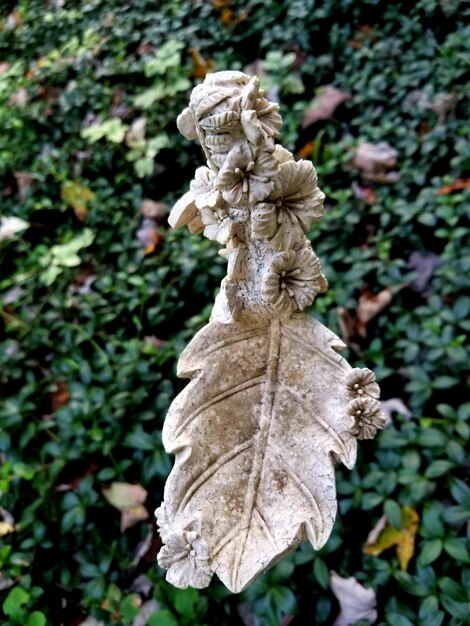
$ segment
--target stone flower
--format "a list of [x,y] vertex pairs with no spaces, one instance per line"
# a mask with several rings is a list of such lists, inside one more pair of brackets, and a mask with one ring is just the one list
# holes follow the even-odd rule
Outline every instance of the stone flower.
[[219,173],[217,186],[221,191],[224,199],[230,204],[234,206],[253,204],[267,197],[273,189],[274,183],[274,177],[278,174],[279,162],[269,152],[261,152],[257,158],[247,142],[238,142],[230,151]]
[[236,223],[228,214],[224,208],[217,208],[213,209],[209,208],[202,208],[200,211],[201,220],[204,225],[204,236],[221,244],[226,244],[235,235]]
[[195,199],[195,204],[198,209],[209,208],[213,208],[222,204],[222,200],[220,192],[215,186],[216,175],[208,167],[201,167],[196,170],[194,179],[190,184],[190,189]]
[[301,249],[297,252],[292,249],[281,253],[275,257],[268,271],[264,276],[261,289],[262,296],[276,310],[284,314],[289,314],[297,310],[303,310],[312,303],[316,295],[326,291],[328,285],[320,267],[320,261],[309,246]]
[[155,515],[158,527],[159,527],[159,533],[161,538],[164,543],[167,541],[170,534],[170,525],[167,511],[166,510],[166,506],[163,501],[160,506],[155,510]]
[[270,137],[277,136],[282,125],[282,119],[279,110],[279,106],[277,103],[269,102],[266,98],[262,97],[256,100],[256,114],[263,131]]
[[349,403],[347,409],[348,415],[354,419],[354,423],[350,430],[351,433],[359,439],[372,439],[376,434],[378,430],[383,428],[385,424],[385,416],[383,412],[379,401],[369,397],[365,396],[354,399]]
[[309,231],[313,223],[319,221],[323,213],[323,201],[325,196],[316,185],[317,179],[315,170],[311,162],[303,160],[298,162],[292,161],[286,161],[280,165],[279,173],[274,182],[274,189],[264,202],[258,203],[252,213],[252,234],[255,239],[268,239],[276,250],[285,250],[293,247],[295,242],[303,237],[303,233]]
[[346,381],[347,398],[351,400],[362,397],[369,397],[378,400],[380,396],[380,390],[378,385],[375,381],[375,374],[367,368],[354,368],[349,374]]
[[190,586],[196,588],[203,588],[208,586],[212,577],[212,572],[209,566],[209,547],[196,530],[184,530],[180,532],[173,532],[167,536],[166,543],[161,549],[157,557],[159,565],[167,570],[166,580],[178,588],[186,588]]

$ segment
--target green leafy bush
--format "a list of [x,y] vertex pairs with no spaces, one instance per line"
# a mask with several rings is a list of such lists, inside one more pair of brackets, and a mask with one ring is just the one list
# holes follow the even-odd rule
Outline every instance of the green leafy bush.
[[[329,585],[329,570],[353,577],[377,592],[378,624],[464,625],[470,618],[470,527],[468,358],[470,259],[468,243],[470,187],[469,7],[458,0],[419,0],[413,3],[378,0],[275,1],[267,0],[134,2],[25,0],[0,7],[0,170],[2,197],[0,236],[0,362],[1,368],[0,441],[0,584],[5,625],[78,624],[89,615],[104,624],[130,624],[145,612],[149,626],[212,624],[332,624],[339,609]],[[264,88],[281,101],[284,146],[315,162],[329,210],[310,236],[332,288],[316,304],[314,315],[348,340],[350,361],[376,370],[386,399],[398,398],[389,426],[374,442],[362,444],[357,467],[351,472],[338,468],[339,516],[329,543],[316,555],[306,544],[236,598],[215,582],[205,592],[173,590],[154,562],[160,543],[151,520],[171,464],[161,445],[161,426],[170,402],[182,385],[175,377],[176,357],[194,332],[205,323],[225,266],[213,245],[200,237],[166,229],[163,213],[182,194],[202,156],[177,133],[175,117],[186,105],[190,89],[209,69],[241,69],[257,60]],[[357,167],[358,147],[385,142],[397,151],[396,174]],[[142,485],[148,498],[115,508],[104,495],[115,484]],[[390,547],[365,545],[368,535],[384,513]],[[367,306],[376,310],[369,322],[362,317]],[[328,84],[342,94],[335,105]]]

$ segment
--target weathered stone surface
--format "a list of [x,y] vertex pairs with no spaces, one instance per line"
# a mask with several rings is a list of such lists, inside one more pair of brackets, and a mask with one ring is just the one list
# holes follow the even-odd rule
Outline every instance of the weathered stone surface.
[[274,142],[282,122],[276,104],[266,101],[257,80],[239,72],[214,73],[193,90],[189,107],[180,115],[177,125],[186,138],[199,138],[208,164],[197,169],[188,193],[175,205],[168,221],[175,229],[184,225],[226,246],[220,253],[228,260],[227,274],[215,303],[210,323],[196,335],[180,357],[178,375],[192,380],[170,407],[163,430],[164,448],[177,457],[165,488],[164,502],[156,512],[163,544],[157,560],[167,571],[167,580],[178,587],[206,587],[215,572],[228,588],[237,593],[305,539],[317,550],[328,540],[337,511],[334,464],[341,461],[350,469],[356,460],[356,439],[372,438],[384,423],[375,376],[369,369],[352,368],[338,353],[345,345],[333,333],[303,311],[328,287],[319,262],[304,234],[321,218],[324,195],[318,188],[316,172],[310,161],[294,161],[292,154]]

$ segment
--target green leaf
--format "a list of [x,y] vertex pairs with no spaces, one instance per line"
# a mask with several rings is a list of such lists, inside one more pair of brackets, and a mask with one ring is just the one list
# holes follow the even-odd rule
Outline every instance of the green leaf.
[[134,593],[126,596],[120,603],[120,612],[125,623],[130,624],[135,617],[139,614],[141,605],[141,600],[139,595]]
[[449,597],[444,594],[440,594],[440,599],[445,609],[449,612],[451,616],[459,620],[462,620],[467,623],[470,618],[470,606],[468,602],[462,602],[455,600]]
[[167,95],[166,88],[164,84],[158,84],[144,91],[133,98],[133,103],[135,107],[142,109],[148,109],[154,105],[157,102],[163,99]]
[[448,555],[456,560],[461,561],[467,564],[470,564],[470,555],[464,538],[447,538],[444,543],[444,548]]
[[454,524],[467,521],[470,519],[470,506],[454,506],[446,509],[443,515],[444,520],[450,524]]
[[175,589],[173,603],[177,612],[189,619],[195,617],[195,610],[199,600],[199,595],[196,589],[192,588],[185,589]]
[[27,622],[27,626],[46,626],[46,616],[41,612],[37,611],[33,611],[29,616]]
[[329,571],[327,566],[324,561],[320,557],[316,557],[314,561],[313,569],[314,575],[316,580],[323,589],[329,589]]
[[147,623],[148,626],[179,626],[178,621],[170,611],[164,608],[163,610],[153,613],[150,617]]
[[443,545],[441,539],[434,539],[423,543],[420,554],[418,558],[418,561],[421,566],[426,566],[430,564],[436,560],[440,556],[442,549]]
[[2,606],[4,613],[9,617],[15,620],[20,621],[24,612],[24,611],[21,607],[29,601],[30,594],[20,587],[13,587],[8,594]]
[[402,520],[402,513],[400,505],[396,502],[392,500],[387,500],[384,504],[384,511],[387,518],[392,526],[397,529],[401,528]]
[[442,475],[447,472],[455,466],[453,462],[446,460],[436,460],[431,463],[427,468],[424,474],[426,478],[433,479],[431,478],[436,478]]
[[391,612],[387,612],[386,616],[388,624],[393,624],[393,626],[416,626],[408,618],[401,614]]

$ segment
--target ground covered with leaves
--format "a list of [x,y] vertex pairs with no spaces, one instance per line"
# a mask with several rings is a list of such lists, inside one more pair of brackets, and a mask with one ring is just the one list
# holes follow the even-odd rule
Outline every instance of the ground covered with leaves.
[[[332,624],[342,609],[341,624],[456,626],[469,623],[470,558],[470,414],[467,341],[470,328],[470,252],[468,243],[470,188],[470,9],[467,1],[449,0],[386,1],[376,0],[166,0],[23,0],[2,3],[0,27],[0,385],[0,590],[4,624],[26,625],[241,626]],[[355,470],[338,469],[339,514],[332,537],[317,555],[305,544],[237,597],[215,582],[205,592],[172,589],[154,560],[161,545],[152,519],[172,463],[161,447],[161,426],[169,404],[183,383],[175,378],[176,358],[193,333],[205,323],[225,267],[212,242],[185,232],[171,232],[165,222],[171,204],[185,191],[196,166],[203,163],[201,152],[178,134],[174,120],[187,103],[190,90],[209,70],[244,69],[259,74],[270,98],[279,100],[285,121],[281,141],[299,157],[314,160],[326,198],[326,216],[310,235],[331,287],[316,303],[313,314],[345,339],[349,362],[377,372],[390,422],[374,442],[363,442]],[[353,597],[356,611],[347,613]]]

